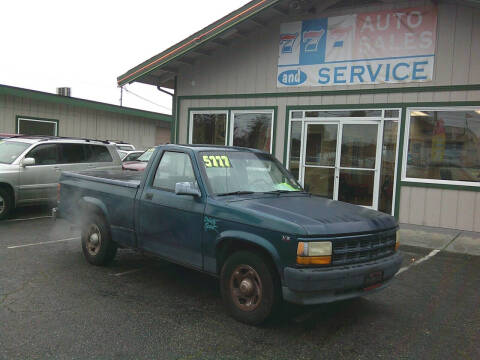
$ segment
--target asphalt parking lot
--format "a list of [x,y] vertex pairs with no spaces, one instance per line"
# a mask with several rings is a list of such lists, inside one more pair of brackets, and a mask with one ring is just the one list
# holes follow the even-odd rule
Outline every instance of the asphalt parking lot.
[[217,281],[208,276],[127,250],[120,250],[113,264],[108,267],[95,267],[86,263],[81,252],[79,234],[63,222],[53,223],[46,207],[20,210],[14,219],[0,223],[0,359],[241,359],[293,359],[348,358],[362,359],[381,358],[404,359],[445,358],[480,359],[480,257],[442,252],[414,266],[410,266],[430,253],[427,248],[401,247],[404,257],[404,267],[408,266],[385,291],[362,298],[334,304],[310,307],[285,305],[281,316],[265,326],[256,328],[238,323],[227,315],[221,301]]

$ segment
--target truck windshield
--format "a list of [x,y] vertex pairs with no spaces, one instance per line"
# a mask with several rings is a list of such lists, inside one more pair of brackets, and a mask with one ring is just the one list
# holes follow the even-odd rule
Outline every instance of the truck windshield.
[[30,144],[21,142],[7,141],[0,141],[0,163],[6,164],[10,164],[14,162],[22,153],[24,151],[30,146]]
[[211,192],[216,195],[239,194],[263,192],[282,192],[303,191],[301,187],[289,172],[284,169],[281,165],[268,154],[258,153],[243,151],[220,151],[210,152],[199,152],[200,167],[203,167]]

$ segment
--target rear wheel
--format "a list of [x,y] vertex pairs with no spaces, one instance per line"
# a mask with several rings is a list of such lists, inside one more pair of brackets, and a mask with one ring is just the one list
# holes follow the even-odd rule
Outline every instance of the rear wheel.
[[3,220],[9,217],[13,207],[13,197],[10,191],[4,188],[0,188],[0,220]]
[[222,297],[227,308],[231,316],[241,322],[253,325],[258,325],[262,323],[274,314],[281,303],[280,287],[277,280],[277,276],[274,267],[262,256],[254,252],[246,251],[240,251],[231,255],[226,261],[221,272],[221,287]]
[[112,240],[108,225],[103,217],[97,215],[85,222],[82,231],[82,250],[87,261],[92,264],[99,266],[109,264],[114,258],[117,251],[117,245]]

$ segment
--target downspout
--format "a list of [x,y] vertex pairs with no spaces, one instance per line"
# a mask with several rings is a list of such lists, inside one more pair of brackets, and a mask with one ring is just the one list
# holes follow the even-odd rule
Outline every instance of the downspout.
[[174,92],[172,93],[168,91],[163,89],[159,86],[157,86],[157,90],[169,95],[172,97],[172,119],[170,128],[171,132],[170,137],[170,143],[175,143],[176,135],[176,129],[177,117],[176,115],[177,111],[176,107],[177,91],[177,76],[175,76],[174,79]]

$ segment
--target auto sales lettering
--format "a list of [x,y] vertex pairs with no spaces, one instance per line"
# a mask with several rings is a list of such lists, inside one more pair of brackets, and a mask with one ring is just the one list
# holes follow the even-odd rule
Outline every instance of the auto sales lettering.
[[351,85],[393,83],[420,82],[431,81],[433,76],[437,15],[436,7],[413,8],[401,9],[308,20],[282,24],[280,36],[277,87],[308,86]]

